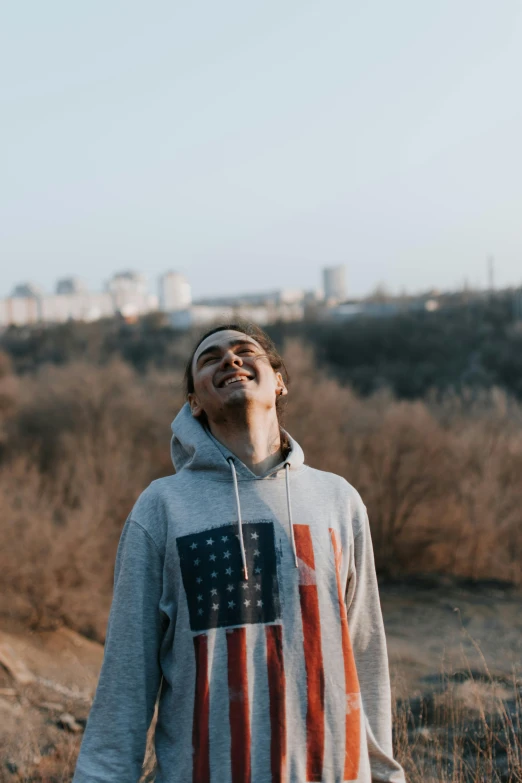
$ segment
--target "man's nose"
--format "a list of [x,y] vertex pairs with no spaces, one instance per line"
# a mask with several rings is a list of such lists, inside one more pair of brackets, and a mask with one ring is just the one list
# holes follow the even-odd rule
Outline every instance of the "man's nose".
[[241,358],[232,350],[227,350],[224,354],[221,362],[223,366],[242,366],[243,363]]

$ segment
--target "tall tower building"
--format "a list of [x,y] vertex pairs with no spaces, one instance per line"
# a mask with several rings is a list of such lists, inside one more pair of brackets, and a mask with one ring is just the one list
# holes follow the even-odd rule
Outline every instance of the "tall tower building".
[[323,269],[323,279],[324,295],[326,300],[332,300],[341,301],[346,298],[346,284],[345,277],[346,269],[345,265],[338,265],[336,266],[328,267]]
[[168,271],[161,276],[159,280],[159,289],[160,309],[164,312],[172,312],[187,309],[191,304],[191,287],[185,276],[180,273],[173,271]]

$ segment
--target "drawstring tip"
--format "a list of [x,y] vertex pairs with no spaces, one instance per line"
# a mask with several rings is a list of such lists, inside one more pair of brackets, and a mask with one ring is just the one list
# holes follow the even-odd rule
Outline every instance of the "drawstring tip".
[[245,566],[243,570],[245,581],[248,581],[248,573],[246,565]]
[[297,557],[295,557],[295,567],[298,568],[299,568],[298,561]]

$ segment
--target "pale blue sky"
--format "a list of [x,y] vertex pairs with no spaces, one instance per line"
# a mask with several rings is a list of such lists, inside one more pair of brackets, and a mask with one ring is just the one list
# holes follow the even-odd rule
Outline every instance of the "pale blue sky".
[[358,296],[385,280],[393,290],[456,287],[467,277],[471,284],[486,284],[486,256],[495,255],[497,285],[522,284],[522,3],[518,0],[324,0],[162,2],[21,0],[4,4],[0,13],[0,85],[2,97],[0,203],[0,295],[7,295],[15,283],[31,278],[51,291],[58,277],[76,273],[97,290],[113,271],[131,268],[148,273],[154,291],[157,275],[170,267],[187,273],[196,296],[286,287],[318,287],[321,266],[346,262],[350,292]]

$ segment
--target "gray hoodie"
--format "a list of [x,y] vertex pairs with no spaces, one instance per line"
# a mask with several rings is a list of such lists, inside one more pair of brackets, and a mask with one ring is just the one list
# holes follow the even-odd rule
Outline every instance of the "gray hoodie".
[[367,511],[357,491],[341,477],[306,467],[301,447],[290,437],[291,451],[284,462],[258,477],[195,420],[186,404],[172,423],[171,451],[176,474],[152,483],[139,497],[124,527],[117,552],[113,598],[100,677],[75,772],[74,783],[136,783],[140,776],[147,734],[159,691],[159,713],[156,729],[157,783],[340,783],[346,781],[404,783],[404,773],[392,753],[391,702],[387,653]]

